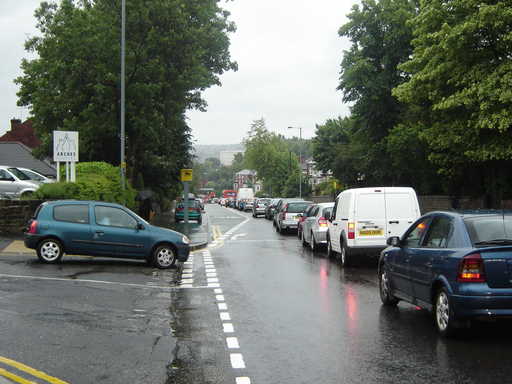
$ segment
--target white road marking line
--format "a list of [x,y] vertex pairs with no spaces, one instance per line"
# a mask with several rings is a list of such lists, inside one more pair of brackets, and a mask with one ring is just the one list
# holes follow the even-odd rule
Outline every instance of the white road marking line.
[[220,317],[222,321],[231,321],[231,318],[229,312],[220,312]]
[[[180,288],[193,288],[193,285],[191,284],[182,284],[181,283]],[[199,288],[201,287],[196,287]]]
[[193,284],[194,280],[193,278],[183,278],[182,280],[181,278],[181,283],[184,284]]
[[223,292],[223,290],[219,288],[215,288],[217,289],[214,289],[214,293],[218,294],[222,294]]
[[214,278],[218,276],[217,275],[216,273],[206,273],[206,277]]
[[251,381],[249,377],[236,377],[236,384],[251,384]]
[[223,323],[223,329],[224,333],[234,333],[234,328],[232,323]]
[[227,337],[226,340],[227,345],[229,349],[238,349],[240,348],[239,343],[237,337]]
[[191,268],[186,268],[181,271],[184,273],[192,273],[193,271],[193,269]]
[[216,300],[219,301],[225,301],[224,295],[216,295]]
[[242,369],[246,368],[243,358],[243,355],[239,353],[232,353],[231,352],[230,357],[232,368],[237,369]]
[[191,278],[195,275],[192,273],[182,273],[182,276],[180,277],[185,278]]
[[228,308],[227,309],[227,304],[225,303],[218,303],[218,309],[221,310],[227,310]]
[[173,287],[148,285],[142,284],[128,283],[105,281],[100,280],[82,279],[59,278],[49,277],[36,276],[24,275],[20,275],[0,274],[0,278],[5,277],[5,278],[22,279],[42,280],[47,281],[57,281],[77,283],[86,283],[90,284],[93,283],[97,284],[114,285],[122,286],[143,288],[152,289],[158,289],[169,290],[176,289]]
[[142,309],[133,309],[134,312],[146,312],[146,310]]
[[216,269],[214,268],[206,268],[205,271],[207,273],[215,273],[216,271]]
[[218,283],[209,283],[206,285],[210,288],[216,288],[220,287],[220,284]]
[[219,279],[217,278],[207,278],[207,283],[219,283]]

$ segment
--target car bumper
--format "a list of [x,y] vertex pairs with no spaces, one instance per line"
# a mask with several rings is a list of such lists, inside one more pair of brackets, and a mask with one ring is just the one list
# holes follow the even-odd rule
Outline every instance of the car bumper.
[[327,230],[323,230],[325,231],[320,231],[314,232],[315,241],[318,243],[325,244],[327,243],[327,239],[326,234],[327,234]]
[[25,233],[24,236],[24,243],[26,248],[32,249],[36,249],[38,244],[42,237],[41,235],[33,234],[29,234]]
[[190,245],[186,244],[176,244],[177,253],[177,257],[178,261],[182,262],[186,262],[188,260],[190,253]]
[[297,229],[298,227],[298,222],[294,220],[283,220],[282,222],[281,220],[280,227],[283,228],[292,228]]
[[365,255],[379,257],[381,251],[386,248],[386,246],[382,246],[378,245],[380,246],[370,246],[372,247],[366,246],[362,247],[354,246],[348,246],[349,252],[350,250],[351,255]]
[[451,295],[450,297],[452,306],[457,317],[464,318],[474,317],[481,318],[504,317],[512,317],[512,295],[508,296],[473,296]]
[[[189,213],[188,218],[192,220],[197,220],[201,215],[202,214],[194,213]],[[182,213],[180,214],[175,214],[175,218],[183,220],[184,218],[184,214]]]

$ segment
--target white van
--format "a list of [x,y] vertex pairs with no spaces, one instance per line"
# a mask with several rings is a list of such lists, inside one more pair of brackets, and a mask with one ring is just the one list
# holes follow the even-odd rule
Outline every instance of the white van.
[[327,239],[328,256],[333,257],[339,254],[343,266],[348,266],[359,256],[367,254],[377,254],[386,247],[386,239],[392,236],[401,236],[406,229],[420,216],[420,210],[418,200],[414,189],[406,187],[378,187],[374,188],[363,188],[349,189],[342,192],[337,196],[331,217],[329,217]]

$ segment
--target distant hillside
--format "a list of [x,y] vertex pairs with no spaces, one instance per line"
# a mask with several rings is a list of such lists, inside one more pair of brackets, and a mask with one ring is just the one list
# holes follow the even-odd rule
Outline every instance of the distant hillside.
[[226,144],[224,145],[198,145],[194,146],[196,158],[197,156],[197,161],[202,162],[208,158],[213,157],[219,159],[220,153],[221,151],[232,150],[244,150],[243,144]]

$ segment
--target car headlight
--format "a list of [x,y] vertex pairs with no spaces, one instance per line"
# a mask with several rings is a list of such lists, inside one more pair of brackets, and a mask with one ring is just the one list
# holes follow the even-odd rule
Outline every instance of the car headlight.
[[189,244],[190,242],[189,238],[187,236],[183,235],[182,240],[183,243],[185,244]]

